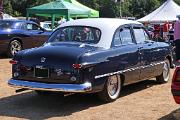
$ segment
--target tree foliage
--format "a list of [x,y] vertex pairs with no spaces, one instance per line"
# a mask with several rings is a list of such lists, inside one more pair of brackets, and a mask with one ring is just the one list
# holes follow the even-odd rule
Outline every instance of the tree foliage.
[[152,11],[156,9],[160,4],[158,0],[131,0],[130,11],[132,11],[132,15],[135,17],[139,18],[144,16],[148,14]]
[[50,2],[51,1],[53,0],[5,0],[3,1],[4,3],[4,12],[14,16],[26,16],[26,8],[29,8],[34,6],[39,5]]
[[[120,3],[115,1],[117,0],[76,0],[87,6],[91,8],[93,8],[99,11],[100,11],[100,17],[119,17],[120,15],[120,8],[121,10],[122,16],[127,17],[133,17],[140,18],[148,14],[157,8],[164,2],[167,0],[119,0],[122,2]],[[53,1],[55,0],[4,0],[4,9],[5,13],[12,14],[10,15],[17,16],[26,16],[26,8],[28,8],[46,3]],[[176,0],[174,1],[180,5],[180,0]]]

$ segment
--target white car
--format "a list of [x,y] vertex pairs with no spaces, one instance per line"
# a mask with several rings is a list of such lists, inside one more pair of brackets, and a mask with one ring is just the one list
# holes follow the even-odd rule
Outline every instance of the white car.
[[48,31],[52,31],[51,26],[51,22],[40,22],[40,26],[46,30]]

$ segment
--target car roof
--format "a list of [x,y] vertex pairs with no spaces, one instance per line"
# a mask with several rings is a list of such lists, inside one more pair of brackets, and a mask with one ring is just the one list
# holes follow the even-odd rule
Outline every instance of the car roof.
[[97,28],[101,30],[101,37],[99,43],[94,46],[101,47],[106,48],[106,49],[110,48],[112,42],[113,36],[115,32],[119,27],[123,25],[130,24],[142,25],[142,24],[136,21],[122,19],[112,18],[90,18],[86,19],[81,19],[69,21],[60,25],[59,27],[77,26],[88,26]]
[[111,27],[111,28],[119,26],[126,24],[142,24],[136,21],[128,20],[124,19],[110,18],[89,18],[87,19],[81,19],[69,21],[65,23],[62,24],[61,27],[65,26],[80,25],[88,26],[97,27],[101,28],[102,26],[107,27]]
[[5,20],[0,20],[1,21],[6,21],[19,22],[24,22],[31,23],[35,23],[35,22],[28,20],[20,20],[8,19],[3,19]]

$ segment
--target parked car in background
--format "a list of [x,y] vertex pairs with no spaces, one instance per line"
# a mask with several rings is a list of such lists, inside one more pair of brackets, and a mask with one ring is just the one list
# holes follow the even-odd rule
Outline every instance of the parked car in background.
[[29,89],[34,90],[39,94],[46,94],[46,91],[56,91],[77,93],[75,92],[84,93],[97,93],[100,99],[106,102],[110,102],[116,100],[120,95],[122,86],[137,82],[151,78],[156,77],[157,82],[162,83],[168,82],[170,75],[170,67],[172,67],[172,63],[171,48],[167,43],[157,42],[151,40],[148,33],[142,24],[138,22],[120,19],[96,18],[98,19],[83,19],[71,21],[62,24],[51,36],[47,42],[43,46],[18,52],[10,62],[13,66],[12,78],[8,82],[9,86],[23,88],[19,90]]
[[8,14],[5,14],[4,12],[3,17],[4,21],[6,19],[11,19],[12,21],[12,19],[16,20],[18,19]]
[[19,51],[23,49],[31,48],[41,46],[47,40],[51,33],[52,32],[48,32],[44,29],[39,26],[35,23],[31,21],[21,20],[0,20],[0,53],[5,53],[10,57],[11,57]]
[[174,73],[172,82],[171,89],[174,99],[177,104],[180,104],[180,66],[178,66],[175,71]]
[[48,31],[52,31],[51,24],[51,22],[40,22],[40,26],[46,30]]

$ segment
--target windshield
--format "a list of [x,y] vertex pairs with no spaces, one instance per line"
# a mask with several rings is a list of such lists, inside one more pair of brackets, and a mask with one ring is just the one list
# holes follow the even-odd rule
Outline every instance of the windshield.
[[49,42],[77,42],[87,43],[92,44],[90,43],[94,44],[98,43],[100,39],[101,31],[99,29],[91,27],[83,26],[69,26],[71,27],[66,27],[60,28],[53,33],[49,39],[48,43]]
[[13,22],[11,21],[0,21],[0,29],[7,29],[12,28],[13,24]]

